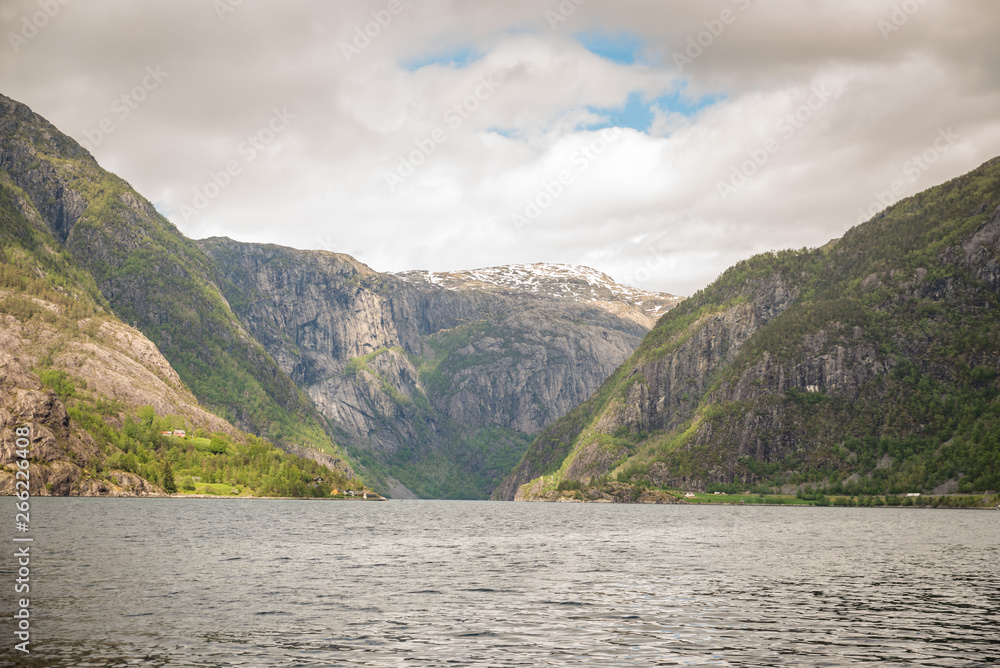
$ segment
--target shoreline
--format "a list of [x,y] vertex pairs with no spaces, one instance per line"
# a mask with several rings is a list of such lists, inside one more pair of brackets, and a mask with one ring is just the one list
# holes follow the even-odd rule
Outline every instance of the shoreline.
[[183,499],[187,498],[192,499],[221,499],[264,500],[289,500],[322,501],[369,502],[388,501],[386,497],[377,496],[373,498],[351,497],[293,497],[259,496],[231,495],[232,496],[203,494],[172,494],[159,497],[131,497],[134,498],[162,498]]
[[[603,500],[586,501],[575,499],[527,499],[507,501],[493,501],[489,499],[398,499],[383,497],[372,498],[290,497],[262,496],[231,496],[196,494],[174,494],[170,495],[141,495],[128,496],[106,495],[39,495],[32,498],[56,498],[147,499],[198,499],[221,500],[270,501],[317,501],[350,502],[425,501],[489,502],[494,503],[619,505],[646,506],[728,507],[813,508],[886,510],[890,509],[921,510],[1000,510],[1000,504],[993,506],[956,506],[946,505],[932,506],[910,505],[886,506],[861,506],[802,504],[735,503],[731,502],[693,503],[683,500],[675,503],[635,502],[618,502]],[[14,498],[13,495],[0,495],[0,497]]]
[[804,504],[800,503],[795,504],[739,503],[726,502],[704,503],[692,503],[685,501],[674,503],[617,502],[601,500],[593,501],[586,501],[567,499],[550,500],[542,499],[523,499],[511,501],[501,501],[501,503],[577,504],[584,505],[623,505],[646,506],[675,506],[698,507],[757,507],[780,508],[818,508],[882,510],[889,509],[922,510],[1000,510],[1000,505],[994,506],[968,506],[964,507],[943,505],[937,507],[913,505],[905,506],[860,506]]
[[[33,499],[48,498],[58,498],[75,499],[90,498],[113,499],[205,499],[228,500],[287,500],[310,501],[355,502],[380,502],[390,500],[380,496],[365,499],[361,497],[346,498],[328,497],[294,497],[234,495],[230,496],[201,494],[166,494],[128,495],[65,495],[39,494],[29,497]],[[15,494],[0,494],[0,498],[16,498]]]

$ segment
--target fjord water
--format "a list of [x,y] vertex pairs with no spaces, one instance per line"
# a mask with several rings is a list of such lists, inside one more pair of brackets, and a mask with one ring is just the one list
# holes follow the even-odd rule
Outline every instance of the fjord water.
[[[304,501],[38,498],[32,500],[32,654],[14,656],[7,631],[0,660],[38,666],[600,666],[702,665],[715,666],[842,666],[857,665],[982,666],[1000,663],[1000,513],[994,511],[544,504],[469,502],[308,502]],[[10,629],[12,567],[4,558],[4,629]]]

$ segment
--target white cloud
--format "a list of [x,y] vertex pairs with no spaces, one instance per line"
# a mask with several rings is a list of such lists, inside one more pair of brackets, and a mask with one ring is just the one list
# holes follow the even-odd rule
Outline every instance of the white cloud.
[[[452,269],[530,261],[585,263],[646,288],[691,294],[735,261],[761,250],[822,244],[852,226],[876,196],[898,182],[903,196],[960,174],[1000,153],[1000,44],[1000,15],[989,0],[928,1],[886,37],[879,26],[898,2],[851,0],[693,3],[587,2],[552,31],[544,12],[557,6],[528,1],[462,3],[446,0],[405,4],[348,63],[343,47],[389,6],[387,1],[243,3],[220,19],[209,3],[98,1],[68,4],[22,48],[0,50],[1,92],[27,104],[81,142],[110,112],[112,101],[135,86],[148,66],[160,66],[170,75],[92,150],[102,164],[125,177],[191,236],[220,235],[351,253],[379,270]],[[648,133],[626,129],[593,158],[580,151],[600,135],[601,109],[619,107],[635,92],[650,100],[683,87],[689,96],[718,95],[720,101],[690,116],[654,108]],[[275,107],[294,114],[287,128],[255,155],[199,215],[184,219],[180,210],[239,150],[240,144],[266,127]],[[618,64],[587,51],[572,35],[596,29],[636,36],[645,46],[638,65]],[[672,56],[726,9],[735,17],[679,74]],[[957,139],[917,173],[903,166],[948,127]],[[465,67],[433,64],[411,71],[400,64],[461,49],[477,53]],[[746,182],[723,200],[718,187],[763,149],[768,155]],[[5,35],[38,8],[29,0],[5,3],[1,17]],[[392,191],[385,177],[424,146],[422,163]],[[511,217],[547,193],[552,201],[530,224],[518,230]],[[551,183],[566,171],[571,176],[554,197]],[[814,91],[825,86],[831,93],[818,105]],[[483,87],[490,75],[503,83]]]

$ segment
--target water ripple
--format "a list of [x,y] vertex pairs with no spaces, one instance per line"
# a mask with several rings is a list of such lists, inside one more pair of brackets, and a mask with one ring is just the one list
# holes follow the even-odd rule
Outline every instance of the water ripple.
[[664,666],[986,666],[1000,663],[996,629],[1000,623],[1000,529],[993,513],[894,509],[820,509],[667,507],[427,502],[381,504],[42,498],[33,503],[33,650],[26,666]]

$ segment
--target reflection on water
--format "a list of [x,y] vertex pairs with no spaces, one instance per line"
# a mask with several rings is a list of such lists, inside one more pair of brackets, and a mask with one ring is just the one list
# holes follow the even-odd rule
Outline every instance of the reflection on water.
[[[648,666],[652,665],[781,666],[856,665],[984,666],[1000,663],[1000,513],[987,511],[742,507],[711,507],[433,502],[340,503],[290,501],[42,498],[33,500],[32,617],[34,634],[30,662],[0,647],[0,662],[39,666],[396,666],[400,665],[565,666]],[[13,603],[4,595],[2,613],[8,626]]]

